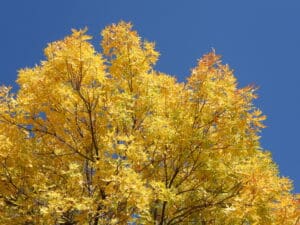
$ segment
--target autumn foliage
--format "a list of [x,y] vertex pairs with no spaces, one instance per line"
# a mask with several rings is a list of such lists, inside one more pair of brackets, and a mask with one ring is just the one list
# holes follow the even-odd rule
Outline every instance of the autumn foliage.
[[298,219],[297,202],[291,193],[292,185],[290,180],[280,177],[269,153],[260,148],[259,133],[264,126],[262,122],[265,118],[252,102],[256,96],[254,87],[237,88],[236,79],[228,65],[223,65],[219,56],[213,51],[200,59],[185,83],[179,83],[175,77],[155,71],[154,67],[159,55],[153,43],[142,40],[129,23],[121,22],[107,27],[102,32],[102,52],[97,52],[90,41],[91,37],[86,34],[86,30],[73,30],[71,35],[62,40],[51,43],[45,49],[45,60],[37,66],[20,70],[17,81],[19,88],[17,93],[11,93],[10,88],[2,86],[0,90],[0,224],[48,225],[67,224],[91,225],[116,224],[172,225],[178,224],[221,225],[294,225]]

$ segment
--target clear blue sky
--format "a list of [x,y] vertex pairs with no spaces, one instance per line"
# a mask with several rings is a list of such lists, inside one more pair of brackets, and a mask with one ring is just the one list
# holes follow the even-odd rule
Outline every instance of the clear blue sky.
[[43,49],[48,42],[54,41],[62,38],[70,33],[71,28],[89,28],[89,33],[95,37],[94,42],[97,46],[100,40],[99,33],[105,26],[122,20],[131,21],[142,37],[157,43],[157,49],[162,53],[156,69],[177,76],[180,81],[184,81],[191,69],[199,58],[213,48],[223,56],[223,61],[232,67],[241,87],[251,83],[259,86],[259,99],[255,103],[268,117],[266,123],[267,127],[262,133],[262,146],[272,152],[274,160],[279,166],[282,175],[287,176],[294,180],[296,192],[300,192],[300,146],[300,93],[299,89],[300,81],[300,1],[282,0],[254,0],[250,1],[212,0],[96,0],[1,0],[0,5],[0,84],[13,85],[17,75],[17,70],[24,67],[31,67],[38,63],[43,57]]

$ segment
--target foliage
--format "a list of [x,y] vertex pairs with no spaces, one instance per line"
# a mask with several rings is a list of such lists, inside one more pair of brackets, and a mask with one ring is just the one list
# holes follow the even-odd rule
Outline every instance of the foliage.
[[155,71],[154,66],[160,54],[154,49],[154,43],[143,41],[128,23],[121,22],[107,27],[102,32],[102,53],[97,52],[90,42],[91,37],[86,34],[86,30],[73,30],[71,35],[62,40],[51,43],[45,49],[46,59],[37,66],[20,70],[17,82],[20,87],[16,94],[11,93],[10,87],[1,86],[0,94],[0,224],[7,224],[139,224],[157,224],[161,225],[190,224],[212,225],[263,224],[291,225],[297,222],[297,203],[291,193],[291,181],[279,176],[277,168],[268,152],[262,150],[259,143],[259,134],[265,116],[251,103],[256,96],[254,87],[238,88],[232,70],[221,62],[220,58],[214,51],[204,56],[193,70],[186,83],[178,83],[174,77]]

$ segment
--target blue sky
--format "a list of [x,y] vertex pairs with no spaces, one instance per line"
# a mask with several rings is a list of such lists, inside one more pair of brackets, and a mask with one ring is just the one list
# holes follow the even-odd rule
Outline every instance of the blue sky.
[[217,53],[223,55],[223,61],[231,66],[234,70],[240,86],[254,84],[259,87],[258,93],[260,97],[255,103],[268,117],[266,123],[267,127],[262,133],[262,146],[272,152],[274,160],[278,164],[282,175],[287,176],[294,180],[295,191],[300,193],[300,149],[299,145],[300,139],[300,92],[298,87],[300,83],[299,65],[300,55],[300,2],[289,0],[254,0],[250,1],[232,0],[150,0],[52,0],[2,0],[0,4],[0,84],[13,85],[17,75],[17,70],[24,67],[31,67],[43,60],[43,49],[48,43],[62,38],[70,33],[71,28],[83,28],[87,25],[90,34],[94,36],[94,43],[98,45],[100,38],[99,33],[105,26],[122,20],[131,21],[142,37],[151,41],[155,41],[161,56],[156,69],[177,76],[180,81],[184,81],[200,57],[215,47]]

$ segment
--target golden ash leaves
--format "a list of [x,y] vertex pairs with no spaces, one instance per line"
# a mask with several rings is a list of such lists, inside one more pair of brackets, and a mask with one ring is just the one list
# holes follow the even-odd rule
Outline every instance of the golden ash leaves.
[[240,224],[285,225],[294,225],[299,218],[298,202],[291,193],[292,185],[289,179],[280,177],[269,153],[260,149],[259,134],[265,115],[251,103],[256,96],[254,87],[238,88],[232,69],[221,63],[221,57],[213,51],[203,56],[185,83],[180,83],[172,76],[158,72],[153,68],[159,56],[154,43],[143,40],[129,23],[121,22],[107,27],[101,32],[102,38],[101,45],[103,52],[97,52],[90,41],[92,37],[86,34],[88,30],[72,30],[72,34],[63,39],[49,44],[44,50],[46,59],[37,66],[20,70],[17,82],[20,87],[16,95],[11,94],[10,88],[0,87],[0,224],[145,224],[173,225],[178,224],[195,224],[236,225]]

